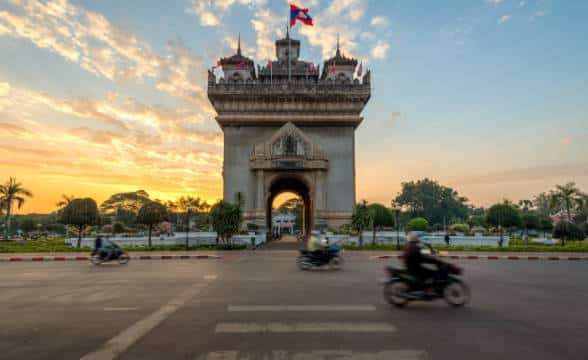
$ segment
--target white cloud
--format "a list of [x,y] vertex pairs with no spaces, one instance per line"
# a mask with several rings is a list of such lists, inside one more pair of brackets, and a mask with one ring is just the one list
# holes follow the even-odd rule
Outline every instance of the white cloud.
[[371,51],[371,55],[376,59],[385,59],[390,46],[389,44],[384,41],[380,40],[378,40],[374,47],[373,47]]
[[387,26],[389,23],[389,21],[387,17],[383,16],[376,16],[372,18],[370,24],[373,26]]
[[530,18],[531,21],[535,20],[536,18],[543,17],[547,15],[547,12],[544,10],[538,10],[540,11],[536,11]]
[[520,1],[519,4],[519,8],[521,8],[525,6],[526,5],[526,1],[522,0],[524,1]]
[[334,19],[349,18],[352,22],[356,22],[362,19],[365,12],[366,4],[363,0],[333,0],[326,11],[327,16]]
[[8,94],[10,90],[10,84],[6,82],[0,82],[0,96],[4,96]]
[[486,2],[494,6],[496,6],[503,2],[503,0],[486,0]]
[[510,20],[511,19],[511,15],[503,15],[503,16],[499,18],[498,23],[498,24],[502,24]]

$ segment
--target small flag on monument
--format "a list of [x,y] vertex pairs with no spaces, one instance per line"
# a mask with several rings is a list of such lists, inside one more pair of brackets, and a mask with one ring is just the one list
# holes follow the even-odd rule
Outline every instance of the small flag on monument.
[[308,14],[309,9],[301,8],[293,4],[290,4],[290,27],[292,27],[296,24],[297,20],[300,20],[303,24],[313,26],[313,21],[312,17]]

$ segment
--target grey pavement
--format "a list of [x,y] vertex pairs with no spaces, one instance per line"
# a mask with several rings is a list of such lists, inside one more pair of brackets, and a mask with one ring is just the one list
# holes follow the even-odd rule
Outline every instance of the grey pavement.
[[558,261],[553,262],[458,260],[465,268],[465,277],[472,289],[472,303],[461,309],[451,309],[444,302],[414,303],[401,310],[392,308],[384,302],[378,282],[385,264],[398,262],[371,259],[367,253],[346,254],[345,270],[339,272],[321,271],[300,272],[295,265],[296,251],[240,252],[229,258],[199,261],[133,261],[125,266],[112,264],[96,267],[84,262],[0,263],[0,358],[5,359],[315,359],[519,359],[525,357],[536,359],[587,359],[588,349],[587,334],[588,262]]

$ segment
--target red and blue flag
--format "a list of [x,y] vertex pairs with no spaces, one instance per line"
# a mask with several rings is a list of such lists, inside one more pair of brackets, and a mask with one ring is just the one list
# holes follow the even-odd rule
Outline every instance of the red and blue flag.
[[313,21],[312,17],[308,14],[309,9],[305,8],[300,8],[296,5],[290,4],[290,27],[293,27],[296,23],[297,20],[301,21],[303,24],[308,25],[313,25]]

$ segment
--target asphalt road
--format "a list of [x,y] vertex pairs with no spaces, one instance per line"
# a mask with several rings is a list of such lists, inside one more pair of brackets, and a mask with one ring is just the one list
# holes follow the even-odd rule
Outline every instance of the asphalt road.
[[388,261],[370,259],[365,253],[347,253],[344,271],[337,272],[322,271],[300,272],[295,266],[296,252],[280,251],[247,252],[220,260],[185,260],[132,261],[128,266],[108,265],[96,267],[84,262],[0,263],[0,359],[7,359],[242,359],[403,359],[584,359],[588,358],[588,261],[554,261],[460,260],[466,270],[465,277],[472,289],[472,303],[463,309],[452,309],[443,302],[415,303],[400,311],[384,303],[378,282]]

